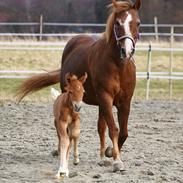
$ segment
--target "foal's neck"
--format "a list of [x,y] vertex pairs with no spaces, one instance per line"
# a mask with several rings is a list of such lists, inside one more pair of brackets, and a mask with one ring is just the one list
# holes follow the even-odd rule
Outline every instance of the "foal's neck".
[[70,109],[71,109],[72,105],[72,103],[69,92],[66,92],[62,94],[62,97],[64,97],[63,103],[64,101],[64,106],[65,106]]

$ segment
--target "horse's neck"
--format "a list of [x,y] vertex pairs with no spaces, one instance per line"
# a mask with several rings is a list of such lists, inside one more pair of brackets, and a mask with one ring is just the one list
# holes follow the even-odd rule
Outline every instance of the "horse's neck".
[[119,48],[117,44],[117,42],[115,38],[114,34],[112,34],[108,42],[106,40],[106,49],[103,49],[109,54],[110,58],[113,58],[115,60],[119,60],[120,58],[120,52]]

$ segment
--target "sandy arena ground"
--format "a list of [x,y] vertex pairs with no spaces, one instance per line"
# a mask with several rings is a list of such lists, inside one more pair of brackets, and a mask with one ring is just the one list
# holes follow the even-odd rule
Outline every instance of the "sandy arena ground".
[[[98,112],[97,107],[84,106],[81,112],[81,134],[79,146],[80,156],[80,164],[75,167],[72,163],[73,157],[71,154],[70,163],[70,177],[63,180],[58,180],[54,178],[59,166],[59,162],[58,157],[53,157],[51,153],[57,146],[57,137],[53,122],[52,107],[52,103],[22,103],[18,105],[12,102],[4,104],[0,104],[0,183],[32,183],[36,182],[47,183],[61,182],[80,183],[95,182],[116,183],[120,182],[127,183],[160,183],[164,182],[179,183],[183,183],[183,102],[153,101],[149,102],[133,102],[129,123],[129,137],[123,147],[122,156],[125,166],[125,172],[112,173],[112,166],[108,166],[102,167],[98,165],[99,159],[99,140],[97,130],[97,119]],[[115,109],[114,114],[116,115]]]

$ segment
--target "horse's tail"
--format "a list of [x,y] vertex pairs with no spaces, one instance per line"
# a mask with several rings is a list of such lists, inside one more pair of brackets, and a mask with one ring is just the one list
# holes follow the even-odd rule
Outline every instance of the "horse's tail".
[[20,102],[25,96],[29,94],[37,91],[41,89],[57,83],[60,81],[60,74],[61,70],[60,69],[58,70],[51,71],[46,73],[38,74],[27,79],[22,83],[18,89],[17,95],[18,99],[18,102]]

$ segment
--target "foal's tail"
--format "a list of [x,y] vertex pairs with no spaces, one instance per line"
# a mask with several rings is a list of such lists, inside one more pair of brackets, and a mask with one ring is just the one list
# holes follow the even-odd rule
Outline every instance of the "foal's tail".
[[60,69],[58,70],[51,71],[46,73],[38,74],[27,79],[22,83],[18,89],[17,95],[18,99],[18,102],[20,102],[25,96],[29,94],[37,91],[41,89],[57,83],[60,81],[60,74],[61,70]]
[[61,93],[57,90],[53,88],[51,88],[51,95],[54,100],[58,99],[57,98]]

